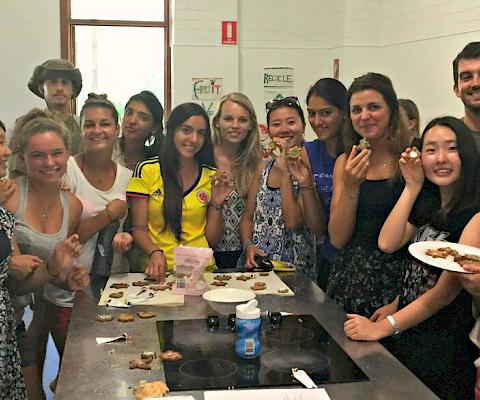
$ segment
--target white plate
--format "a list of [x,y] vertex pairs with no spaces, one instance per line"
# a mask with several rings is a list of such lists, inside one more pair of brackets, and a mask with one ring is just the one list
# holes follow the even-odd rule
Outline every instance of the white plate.
[[226,303],[231,303],[248,301],[255,298],[255,294],[251,291],[242,289],[232,288],[220,288],[207,291],[202,296],[205,300],[210,301]]
[[439,241],[424,241],[411,244],[408,249],[411,254],[417,259],[430,265],[443,269],[456,272],[468,273],[470,272],[464,270],[459,264],[454,261],[452,257],[449,257],[445,259],[432,257],[425,254],[426,250],[431,249],[436,249],[442,247],[449,247],[459,252],[461,255],[466,254],[470,254],[480,256],[480,249],[478,248],[466,245],[455,243]]

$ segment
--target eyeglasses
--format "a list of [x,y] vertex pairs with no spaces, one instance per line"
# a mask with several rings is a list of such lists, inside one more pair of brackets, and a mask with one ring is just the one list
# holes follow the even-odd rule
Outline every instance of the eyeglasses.
[[301,108],[298,98],[295,96],[290,96],[280,99],[275,99],[268,102],[265,105],[267,113],[282,106],[292,107],[296,107]]

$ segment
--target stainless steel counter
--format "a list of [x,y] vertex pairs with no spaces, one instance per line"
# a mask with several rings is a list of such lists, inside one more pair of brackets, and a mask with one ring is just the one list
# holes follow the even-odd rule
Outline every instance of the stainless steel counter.
[[[122,399],[133,399],[132,389],[141,379],[152,380],[164,379],[163,368],[150,371],[128,369],[129,360],[138,359],[142,351],[159,351],[159,345],[155,322],[155,318],[144,320],[137,317],[133,323],[122,323],[118,322],[100,323],[94,321],[96,314],[107,312],[105,307],[98,307],[99,291],[106,282],[98,279],[92,281],[91,287],[85,292],[77,294],[74,307],[64,355],[61,367],[55,400]],[[332,400],[417,399],[427,400],[438,399],[431,391],[378,343],[354,342],[345,337],[343,330],[343,323],[345,315],[342,309],[326,297],[322,291],[303,275],[287,274],[279,276],[295,291],[295,297],[286,297],[266,295],[257,297],[262,310],[291,312],[295,314],[312,314],[365,373],[370,378],[368,382],[333,384],[324,386]],[[138,306],[131,308],[129,312],[135,313],[139,310],[155,310],[158,320],[204,318],[210,314],[218,314],[200,297],[186,297],[184,305],[168,307]],[[96,345],[95,337],[116,336],[124,332],[131,333],[132,340],[124,343]],[[198,400],[203,399],[203,392],[175,392],[174,394],[191,394]],[[126,309],[108,309],[115,316]]]

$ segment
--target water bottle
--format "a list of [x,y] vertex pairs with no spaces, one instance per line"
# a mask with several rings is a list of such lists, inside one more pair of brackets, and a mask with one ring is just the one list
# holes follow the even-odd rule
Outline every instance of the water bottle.
[[113,250],[112,243],[113,239],[119,228],[120,224],[119,220],[114,220],[102,229],[98,234],[94,257],[92,264],[91,275],[110,276],[114,252]]
[[260,311],[257,300],[254,299],[245,304],[241,304],[236,307],[236,326],[237,336],[235,344],[235,350],[237,355],[242,358],[247,359],[257,358],[261,353],[261,346],[259,338],[259,333],[261,324]]

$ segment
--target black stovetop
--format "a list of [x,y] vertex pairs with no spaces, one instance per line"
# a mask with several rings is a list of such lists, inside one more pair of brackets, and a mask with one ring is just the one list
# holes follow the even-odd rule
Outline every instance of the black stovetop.
[[174,362],[163,362],[167,384],[172,391],[256,387],[269,387],[291,385],[299,385],[290,372],[293,367],[305,370],[316,384],[363,381],[369,379],[311,315],[283,316],[280,326],[273,328],[269,319],[263,317],[260,338],[263,352],[259,358],[251,360],[240,359],[235,353],[235,332],[229,329],[228,317],[218,317],[218,329],[208,328],[206,319],[190,320],[156,321],[161,350],[173,349],[182,353],[184,359]]

